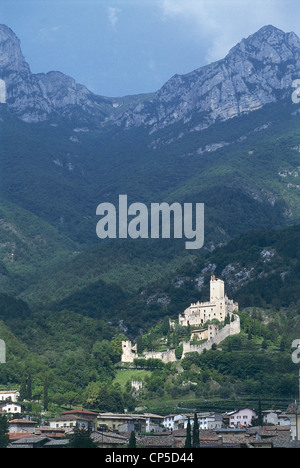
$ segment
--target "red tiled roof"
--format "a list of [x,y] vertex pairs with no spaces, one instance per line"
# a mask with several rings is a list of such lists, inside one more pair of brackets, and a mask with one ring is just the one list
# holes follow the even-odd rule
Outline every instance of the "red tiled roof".
[[37,422],[29,420],[23,419],[14,419],[9,421],[9,424],[13,423],[20,424],[37,424]]
[[98,413],[89,411],[82,408],[77,408],[79,409],[75,409],[60,413],[62,414],[60,415],[75,414],[82,414],[86,415],[97,416]]
[[21,438],[33,438],[37,437],[37,435],[33,433],[30,433],[23,432],[19,433],[9,433],[9,440],[17,440]]

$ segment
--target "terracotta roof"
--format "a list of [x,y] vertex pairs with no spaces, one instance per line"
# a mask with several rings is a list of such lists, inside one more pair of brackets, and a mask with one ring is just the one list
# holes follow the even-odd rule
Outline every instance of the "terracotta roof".
[[7,422],[10,424],[14,423],[15,424],[37,424],[37,422],[29,420],[23,419],[14,419]]
[[33,433],[30,433],[23,432],[19,433],[9,433],[9,440],[18,440],[22,438],[33,438],[37,437],[37,435]]
[[86,415],[97,416],[98,413],[89,411],[82,408],[77,408],[79,409],[74,409],[64,412],[61,413],[61,415],[74,414],[81,414]]
[[174,446],[174,437],[171,435],[164,435],[161,434],[157,435],[145,436],[137,438],[137,444],[143,447],[148,448],[155,448],[159,447],[162,448],[166,448]]
[[0,394],[15,393],[19,393],[18,390],[8,390],[4,391],[0,391]]
[[120,413],[114,413],[109,412],[105,413],[98,413],[98,419],[115,419],[134,420],[142,420],[146,421],[146,417],[143,415],[138,414]]
[[56,417],[57,418],[51,418],[50,421],[55,422],[55,421],[78,420],[90,421],[90,418],[86,415],[83,414],[82,416],[78,414],[64,414],[64,415]]

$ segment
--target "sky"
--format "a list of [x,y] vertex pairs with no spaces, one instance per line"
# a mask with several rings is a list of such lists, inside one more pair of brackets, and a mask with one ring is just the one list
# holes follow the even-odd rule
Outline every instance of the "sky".
[[300,0],[0,0],[0,24],[5,24],[11,28],[20,40],[23,53],[33,73],[47,72],[55,70],[70,76],[93,92],[102,96],[115,97],[158,91],[169,78],[176,74],[185,74],[225,56],[231,48],[243,38],[252,34],[262,27],[270,24],[287,32],[293,31],[300,36]]

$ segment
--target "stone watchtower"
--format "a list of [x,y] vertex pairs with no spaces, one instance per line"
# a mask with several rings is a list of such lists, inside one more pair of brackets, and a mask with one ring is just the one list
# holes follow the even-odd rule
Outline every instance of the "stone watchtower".
[[211,276],[210,285],[210,302],[213,303],[217,301],[224,300],[225,296],[224,281],[220,280],[221,279],[216,279],[214,275]]
[[129,341],[122,341],[122,356],[121,361],[124,362],[133,362],[136,357],[138,357],[137,354],[137,345],[132,346],[132,345],[131,341],[127,340]]

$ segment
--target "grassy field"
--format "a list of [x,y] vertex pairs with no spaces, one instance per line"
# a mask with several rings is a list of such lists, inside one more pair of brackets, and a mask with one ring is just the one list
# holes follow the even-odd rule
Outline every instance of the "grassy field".
[[119,369],[113,382],[115,385],[116,383],[120,385],[123,390],[128,382],[135,381],[140,381],[144,382],[145,377],[149,376],[151,375],[151,371],[144,370],[126,369],[121,369],[120,371]]

